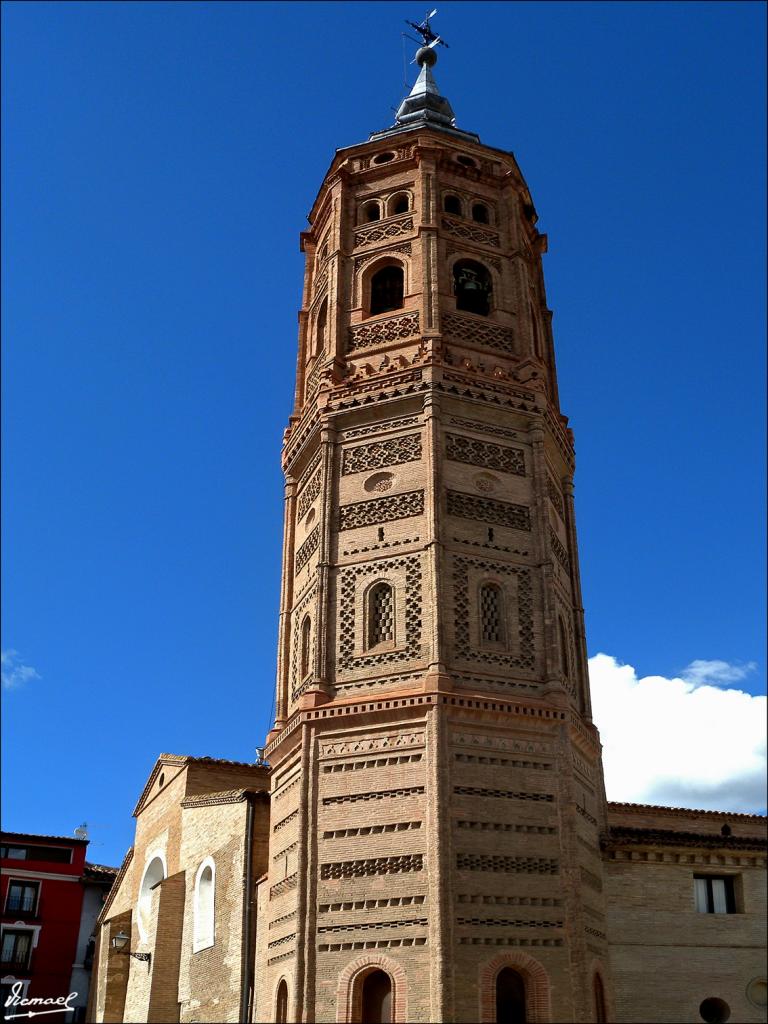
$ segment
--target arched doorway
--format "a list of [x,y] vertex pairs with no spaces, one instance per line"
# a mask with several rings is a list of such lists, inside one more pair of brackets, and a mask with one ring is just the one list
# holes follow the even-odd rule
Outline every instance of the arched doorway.
[[503,968],[499,973],[496,980],[496,1024],[526,1024],[527,1019],[526,1012],[525,984],[521,975],[516,971],[510,968]]
[[388,974],[380,970],[375,970],[364,976],[361,995],[361,1024],[391,1024],[392,1018],[392,983]]

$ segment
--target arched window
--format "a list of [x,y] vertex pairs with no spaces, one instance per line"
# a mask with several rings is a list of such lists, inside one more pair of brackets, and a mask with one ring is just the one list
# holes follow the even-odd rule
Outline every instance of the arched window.
[[404,274],[401,266],[388,265],[376,272],[371,279],[370,315],[375,315],[403,308],[404,280]]
[[489,214],[488,207],[482,203],[475,203],[472,207],[472,218],[476,223],[489,224]]
[[391,198],[389,205],[389,213],[392,216],[409,212],[410,206],[409,197],[407,193],[401,193]]
[[316,325],[316,337],[315,352],[322,352],[325,347],[328,306],[327,296],[323,301],[317,316]]
[[275,1016],[276,1024],[287,1024],[288,1010],[288,990],[286,981],[283,978],[278,985],[276,1000],[276,1012]]
[[562,616],[558,616],[558,639],[559,653],[560,669],[563,675],[567,678],[570,672],[568,649],[568,641],[566,628]]
[[541,341],[537,317],[534,311],[533,305],[529,303],[530,317],[531,315],[532,328],[533,346],[535,355],[540,358],[542,357]]
[[503,596],[500,587],[492,582],[481,585],[479,598],[480,614],[481,640],[486,643],[504,643],[505,639],[503,603]]
[[207,858],[198,869],[195,882],[194,901],[193,950],[195,952],[213,946],[215,939],[214,908],[215,867],[212,858]]
[[525,984],[520,974],[511,968],[503,968],[499,973],[496,980],[496,1024],[527,1024],[526,1008]]
[[310,650],[311,628],[311,621],[310,616],[305,616],[302,623],[301,632],[301,654],[300,658],[301,666],[301,678],[303,679],[309,674],[310,668]]
[[137,912],[137,921],[141,942],[149,941],[151,924],[157,888],[166,876],[166,869],[163,854],[158,854],[151,859],[145,869],[140,887]]
[[392,587],[384,582],[379,582],[370,589],[368,596],[368,646],[373,647],[394,639],[394,599]]
[[595,973],[593,983],[593,988],[595,1008],[595,1018],[596,1024],[606,1024],[607,1018],[605,1002],[604,987],[600,975]]
[[392,983],[388,974],[380,970],[374,970],[364,978],[362,987],[361,1010],[361,1016],[362,1024],[389,1024],[392,1020]]
[[369,222],[378,221],[381,217],[381,212],[379,203],[376,201],[371,201],[363,205],[362,210],[362,222]]
[[443,207],[445,212],[453,215],[460,216],[462,215],[462,203],[458,196],[450,194],[444,196]]
[[454,290],[456,297],[456,308],[479,315],[487,316],[490,311],[492,288],[491,274],[482,264],[472,260],[460,260],[454,266],[453,272],[454,278]]

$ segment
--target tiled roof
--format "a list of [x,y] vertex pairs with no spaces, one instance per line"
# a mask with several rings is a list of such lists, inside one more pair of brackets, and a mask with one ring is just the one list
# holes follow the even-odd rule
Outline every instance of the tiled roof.
[[760,837],[741,836],[699,833],[652,828],[637,828],[625,826],[610,826],[608,835],[601,845],[608,847],[631,845],[653,845],[720,848],[747,850],[764,850],[768,845],[768,841]]
[[268,794],[264,791],[243,788],[237,789],[192,795],[184,799],[181,803],[182,808],[189,808],[209,806],[239,802],[244,800],[248,794],[255,795],[268,798]]
[[174,765],[180,767],[192,764],[228,766],[241,769],[245,768],[257,770],[259,774],[269,773],[269,769],[265,766],[250,762],[242,762],[205,756],[180,755],[168,753],[162,753],[157,759],[133,811],[133,816],[137,815],[163,765]]
[[264,766],[258,765],[253,762],[243,762],[207,756],[179,755],[164,753],[159,756],[159,759],[172,761],[176,763],[201,763],[227,765],[236,767],[259,768],[264,768]]
[[749,814],[726,811],[715,811],[699,809],[669,807],[661,805],[653,805],[624,802],[617,802],[609,801],[607,805],[609,813],[611,809],[644,812],[643,811],[659,812],[680,815],[701,815],[732,819],[766,822],[768,818],[763,815]]
[[84,878],[96,881],[114,881],[119,872],[118,868],[86,862],[84,866]]

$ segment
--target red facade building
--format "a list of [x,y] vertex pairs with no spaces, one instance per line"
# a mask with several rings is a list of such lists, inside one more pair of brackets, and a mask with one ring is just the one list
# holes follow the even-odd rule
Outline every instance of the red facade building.
[[67,1022],[84,1019],[92,953],[91,932],[97,915],[115,877],[115,870],[86,863],[87,839],[8,833],[3,832],[0,850],[0,881],[1,933],[0,976],[2,1017],[17,1013],[28,1008],[5,1006],[12,993],[27,999],[55,999],[77,993],[68,1002],[73,1012],[52,1014],[49,1019]]

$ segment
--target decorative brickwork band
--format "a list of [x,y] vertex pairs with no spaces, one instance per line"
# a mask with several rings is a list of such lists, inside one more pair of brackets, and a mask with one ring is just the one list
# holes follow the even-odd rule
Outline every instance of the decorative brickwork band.
[[514,336],[512,330],[501,325],[484,323],[478,318],[471,318],[451,313],[443,313],[441,320],[441,326],[443,334],[458,342],[463,342],[474,347],[492,349],[514,355]]
[[460,853],[457,856],[457,870],[474,871],[556,875],[559,871],[557,859],[546,858]]
[[564,508],[562,496],[559,489],[549,476],[547,480],[549,498],[557,512],[560,518],[563,522],[565,521]]
[[407,855],[374,858],[322,864],[320,877],[324,880],[417,872],[423,870],[423,854],[411,854]]
[[413,230],[413,220],[411,216],[385,224],[378,224],[358,230],[355,234],[354,243],[355,248],[402,236],[409,233]]
[[570,574],[570,562],[568,554],[565,548],[551,527],[549,530],[550,543],[554,554],[560,564],[566,572]]
[[445,218],[442,219],[442,228],[445,233],[462,239],[470,242],[499,247],[499,237],[497,233]]
[[346,966],[339,976],[337,995],[336,1021],[340,1024],[359,1024],[362,1018],[362,998],[363,984],[367,976],[377,970],[385,972],[390,978],[392,986],[392,1024],[404,1024],[408,1021],[407,1002],[407,979],[405,969],[401,963],[381,953],[371,953],[362,956]]
[[424,490],[415,490],[382,498],[341,506],[339,510],[339,530],[342,531],[363,526],[377,526],[385,522],[393,521],[423,514],[424,508]]
[[451,460],[483,467],[521,476],[525,476],[525,463],[523,450],[481,441],[461,435],[446,434],[446,457]]
[[524,506],[488,498],[480,498],[474,495],[450,490],[447,493],[447,510],[448,514],[492,524],[499,525],[521,530],[530,531],[531,527],[529,509]]
[[479,1021],[483,1024],[496,1024],[496,982],[499,974],[506,968],[510,968],[518,973],[522,978],[525,986],[526,1002],[526,1019],[529,1024],[548,1024],[551,1020],[550,995],[550,985],[547,973],[543,966],[527,953],[520,951],[512,951],[498,955],[479,968]]
[[421,434],[415,433],[381,441],[377,441],[344,450],[342,460],[342,475],[348,475],[354,473],[417,461],[422,457]]
[[321,354],[316,360],[315,363],[307,377],[305,398],[308,401],[313,397],[319,389],[324,368],[324,360]]
[[321,474],[319,470],[311,479],[305,489],[301,492],[298,503],[298,519],[301,520],[319,494],[321,487]]
[[298,550],[296,556],[296,572],[299,572],[306,564],[319,545],[320,525],[319,523],[311,532]]
[[413,337],[419,335],[419,316],[417,312],[413,312],[402,315],[359,325],[351,328],[349,334],[349,351],[355,351]]

